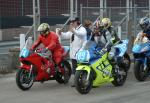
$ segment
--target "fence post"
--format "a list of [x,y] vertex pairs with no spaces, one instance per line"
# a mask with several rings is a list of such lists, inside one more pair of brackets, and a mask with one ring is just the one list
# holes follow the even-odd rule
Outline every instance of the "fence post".
[[126,16],[127,14],[126,23],[126,31],[127,37],[129,40],[129,34],[128,36],[129,32],[128,28],[129,24],[129,0],[126,0]]
[[20,34],[20,51],[21,51],[25,44],[25,34]]
[[118,26],[118,36],[121,40],[122,39],[121,34],[121,26]]
[[104,2],[103,0],[100,0],[100,12],[101,18],[103,18],[103,14]]
[[130,19],[128,22],[128,32],[127,36],[128,34],[129,43],[128,47],[128,51],[130,54],[133,46],[134,38],[132,30],[132,21]]
[[150,0],[149,1],[149,18],[150,16]]
[[74,0],[70,0],[70,14],[71,20],[74,16],[74,5],[72,4],[74,4],[73,1]]
[[2,31],[0,29],[0,41],[2,41]]
[[136,34],[137,30],[136,32],[137,26],[137,5],[135,3],[134,8],[134,22],[133,20],[134,24],[134,37],[136,37]]
[[78,7],[78,2],[79,1],[75,0],[75,12],[74,13],[76,18],[78,15],[78,11],[77,13]]
[[21,3],[21,7],[22,11],[21,12],[22,16],[24,16],[24,0],[22,0]]
[[33,0],[33,25],[34,29],[33,27],[34,32],[33,30],[34,34],[34,41],[36,41],[37,37],[38,37],[36,33],[37,29],[40,24],[40,1],[38,0]]
[[82,24],[82,7],[83,7],[81,3],[80,6],[80,20]]

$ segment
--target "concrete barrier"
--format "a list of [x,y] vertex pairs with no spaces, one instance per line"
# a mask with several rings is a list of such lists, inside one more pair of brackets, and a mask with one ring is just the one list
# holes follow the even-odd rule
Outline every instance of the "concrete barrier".
[[0,41],[2,41],[2,31],[0,29]]
[[12,61],[10,56],[7,52],[7,54],[2,53],[4,54],[0,54],[0,73],[7,73],[12,72],[12,68],[11,67]]
[[16,67],[19,66],[19,50],[16,48],[12,48],[14,49],[10,49],[9,53],[1,53],[0,56],[0,72],[1,74],[10,73],[16,70]]

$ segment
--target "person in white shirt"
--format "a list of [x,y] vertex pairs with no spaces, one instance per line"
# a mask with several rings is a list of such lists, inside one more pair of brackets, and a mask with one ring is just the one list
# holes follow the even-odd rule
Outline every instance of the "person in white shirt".
[[69,29],[68,32],[59,32],[60,37],[66,39],[70,39],[70,58],[72,62],[72,70],[75,75],[75,71],[77,66],[76,56],[77,52],[81,49],[84,43],[87,39],[87,34],[86,30],[82,25],[80,22],[79,18],[77,16],[76,18],[72,18],[70,21]]

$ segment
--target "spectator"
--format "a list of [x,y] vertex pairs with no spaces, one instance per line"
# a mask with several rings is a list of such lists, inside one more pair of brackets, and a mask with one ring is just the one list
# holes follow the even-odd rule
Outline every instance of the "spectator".
[[[87,34],[86,30],[82,25],[80,22],[79,18],[77,16],[76,18],[72,18],[70,21],[69,29],[68,32],[63,32],[59,31],[59,36],[60,34],[62,38],[70,39],[71,40],[70,45],[70,58],[72,62],[72,69],[74,75],[75,73],[75,71],[77,66],[76,55],[78,51],[82,48],[83,43],[87,40],[87,35],[85,34]],[[74,84],[71,86],[74,87]]]

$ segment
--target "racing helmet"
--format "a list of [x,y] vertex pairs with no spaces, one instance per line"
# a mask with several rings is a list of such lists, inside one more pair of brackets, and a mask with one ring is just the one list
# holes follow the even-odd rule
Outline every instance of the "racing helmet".
[[44,23],[40,24],[40,25],[37,30],[39,33],[40,31],[40,35],[41,34],[44,35],[42,34],[47,35],[49,33],[50,29],[50,27],[48,23]]
[[148,17],[144,17],[140,19],[139,24],[142,30],[147,30],[150,26],[150,19]]
[[101,21],[101,22],[105,29],[109,28],[112,24],[109,18],[103,18]]

